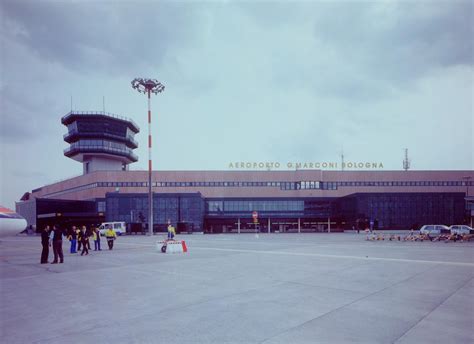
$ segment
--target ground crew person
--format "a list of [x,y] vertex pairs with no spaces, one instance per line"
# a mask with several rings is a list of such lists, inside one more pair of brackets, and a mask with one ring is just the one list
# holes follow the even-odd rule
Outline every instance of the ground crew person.
[[82,243],[82,242],[83,241],[79,240],[79,236],[81,231],[80,228],[76,228],[75,231],[76,229],[77,246],[77,252],[81,251]]
[[46,227],[42,229],[41,234],[42,251],[41,258],[41,264],[45,264],[48,263],[49,249],[50,226],[48,224]]
[[59,259],[59,263],[63,263],[64,261],[63,251],[62,246],[62,242],[63,230],[56,225],[53,225],[53,229],[50,234],[50,243],[52,243],[54,258],[53,262],[50,264],[57,264],[58,262],[58,257]]
[[105,234],[107,241],[109,249],[110,250],[114,249],[113,248],[113,244],[116,237],[116,234],[112,227],[110,227],[105,233]]
[[95,249],[94,249],[95,251],[99,250],[99,251],[101,250],[100,243],[100,234],[99,229],[95,227],[93,231],[94,243]]
[[175,235],[176,234],[175,229],[170,223],[168,226],[168,239],[173,239]]
[[89,239],[86,233],[86,227],[84,226],[83,225],[79,233],[78,240],[79,238],[79,243],[82,244],[82,249],[81,256],[89,254],[87,242]]
[[70,252],[71,254],[76,253],[76,245],[77,237],[76,230],[76,226],[73,226],[69,233],[68,238],[71,244],[70,248]]

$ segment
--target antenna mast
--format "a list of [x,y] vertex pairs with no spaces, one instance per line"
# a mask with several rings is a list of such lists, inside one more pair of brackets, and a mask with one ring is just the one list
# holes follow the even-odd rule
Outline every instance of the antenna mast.
[[342,149],[341,154],[341,171],[344,171],[344,165],[345,167],[344,158],[344,152]]
[[411,160],[408,157],[408,148],[405,148],[405,159],[403,161],[403,169],[407,172],[410,167]]

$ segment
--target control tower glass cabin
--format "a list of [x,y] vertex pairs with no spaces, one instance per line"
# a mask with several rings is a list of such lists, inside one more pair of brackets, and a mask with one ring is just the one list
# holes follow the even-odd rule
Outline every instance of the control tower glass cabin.
[[83,173],[86,174],[96,171],[107,171],[128,170],[128,164],[135,162],[139,159],[132,151],[139,146],[133,137],[139,132],[139,128],[132,120],[113,114],[98,111],[94,112],[90,111],[71,111],[62,118],[62,124],[68,127],[68,132],[64,136],[64,140],[71,145],[64,151],[64,155],[75,160],[83,163]]

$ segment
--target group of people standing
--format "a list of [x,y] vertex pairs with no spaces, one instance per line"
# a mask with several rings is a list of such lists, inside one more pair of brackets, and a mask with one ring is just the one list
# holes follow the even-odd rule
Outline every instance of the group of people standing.
[[[64,235],[70,242],[70,253],[73,254],[81,251],[81,255],[88,255],[91,248],[90,243],[90,239],[94,240],[94,251],[101,251],[99,228],[88,228],[84,225],[79,229],[75,226],[66,231],[61,228],[57,225],[53,225],[52,229],[49,225],[46,225],[41,232],[42,251],[40,264],[44,264],[48,263],[49,251],[49,247],[53,248],[54,259],[51,264],[64,263],[64,256],[62,246],[62,239]],[[116,232],[110,227],[105,233],[109,249],[112,250],[114,241],[116,238]]]

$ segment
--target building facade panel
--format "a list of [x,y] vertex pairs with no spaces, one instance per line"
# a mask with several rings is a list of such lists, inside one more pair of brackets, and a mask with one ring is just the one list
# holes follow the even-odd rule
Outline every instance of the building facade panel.
[[[466,183],[474,184],[474,173],[470,171],[417,171],[417,173],[409,173],[404,171],[370,172],[365,173],[359,172],[332,172],[331,179],[326,181],[316,180],[317,171],[303,171],[259,172],[247,171],[239,173],[232,171],[208,171],[204,172],[188,171],[155,171],[152,178],[154,192],[174,193],[185,192],[200,192],[206,197],[341,197],[360,192],[378,193],[409,192],[465,192]],[[99,171],[43,187],[38,191],[33,193],[33,197],[55,197],[59,193],[69,193],[68,197],[74,197],[74,193],[85,190],[97,189],[101,191],[88,194],[82,192],[80,197],[87,199],[98,197],[105,197],[105,193],[113,191],[117,188],[134,188],[138,192],[147,187],[147,171]],[[466,176],[473,177],[469,182],[464,181]]]
[[[474,171],[339,171],[300,170],[296,171],[154,171],[152,178],[153,192],[172,202],[172,194],[200,194],[204,205],[204,221],[200,226],[211,223],[214,228],[220,227],[219,218],[223,219],[227,228],[232,228],[239,218],[250,218],[250,208],[254,207],[269,219],[274,218],[286,218],[293,224],[302,219],[319,224],[327,218],[336,221],[337,225],[346,226],[361,218],[377,218],[381,228],[399,228],[428,222],[435,223],[452,224],[462,220],[467,210],[462,199],[474,185]],[[42,187],[32,192],[31,198],[48,198],[68,200],[105,200],[109,194],[125,195],[140,194],[145,198],[148,192],[147,171],[98,171]],[[155,218],[159,221],[163,221],[162,217],[177,218],[157,203]],[[283,208],[294,204],[303,204],[303,211],[292,209],[286,212]],[[112,217],[133,219],[133,213],[116,214]]]

